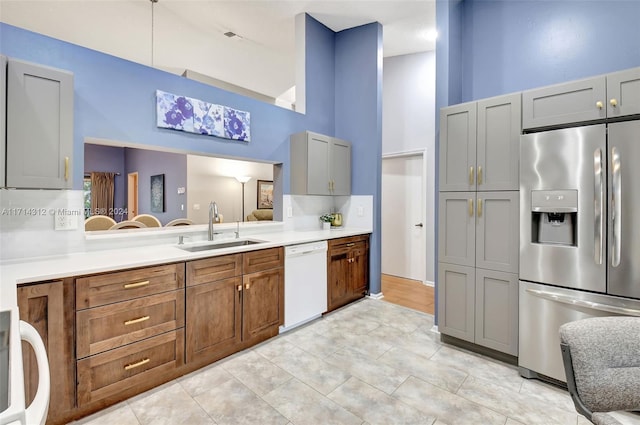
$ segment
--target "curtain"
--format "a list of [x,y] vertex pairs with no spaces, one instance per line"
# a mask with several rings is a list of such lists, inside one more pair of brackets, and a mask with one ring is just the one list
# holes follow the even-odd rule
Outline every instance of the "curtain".
[[115,173],[109,172],[91,172],[91,215],[106,215],[114,219],[114,183]]

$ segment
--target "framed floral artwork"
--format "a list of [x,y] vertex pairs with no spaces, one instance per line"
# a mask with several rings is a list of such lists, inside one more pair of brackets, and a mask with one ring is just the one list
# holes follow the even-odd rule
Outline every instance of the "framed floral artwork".
[[273,181],[257,180],[257,209],[273,209]]
[[150,192],[151,206],[151,212],[165,212],[164,191],[164,174],[160,174],[151,176]]
[[250,113],[228,107],[207,102],[197,99],[156,90],[156,123],[157,127],[241,141],[250,142]]

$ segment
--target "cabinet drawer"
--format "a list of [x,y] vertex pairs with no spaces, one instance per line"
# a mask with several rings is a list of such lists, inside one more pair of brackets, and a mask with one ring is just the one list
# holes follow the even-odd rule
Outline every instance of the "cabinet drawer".
[[83,358],[87,356],[96,354],[150,337],[184,326],[184,290],[178,290],[95,308],[82,310],[76,313],[77,333],[77,358]]
[[351,248],[355,246],[359,242],[368,242],[368,235],[360,235],[356,236],[334,239],[328,241],[328,249],[330,250],[347,248]]
[[78,406],[80,407],[99,400],[118,395],[129,390],[135,391],[135,387],[147,388],[173,378],[175,369],[184,364],[184,329],[179,329],[133,344],[83,359],[77,362],[78,380]]
[[76,306],[77,310],[99,306],[177,289],[184,286],[184,263],[177,263],[165,265],[85,277],[76,279]]
[[283,267],[284,263],[284,250],[281,246],[277,248],[273,248],[250,252],[244,253],[243,268],[244,274],[249,274],[257,272],[276,268]]
[[215,257],[187,262],[186,270],[187,276],[187,286],[191,286],[210,282],[234,277],[242,274],[242,254],[234,254]]

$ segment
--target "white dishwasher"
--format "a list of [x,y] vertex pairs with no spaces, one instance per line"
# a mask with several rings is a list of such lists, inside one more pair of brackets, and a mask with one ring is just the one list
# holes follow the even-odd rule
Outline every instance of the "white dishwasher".
[[285,313],[284,326],[280,328],[281,333],[321,316],[327,309],[327,241],[319,241],[310,243],[290,246],[285,246]]

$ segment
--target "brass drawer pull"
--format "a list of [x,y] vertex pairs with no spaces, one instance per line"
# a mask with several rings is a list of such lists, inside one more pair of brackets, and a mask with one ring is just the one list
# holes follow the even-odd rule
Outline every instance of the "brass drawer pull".
[[126,370],[130,370],[138,367],[150,362],[150,358],[146,358],[142,360],[141,361],[129,364],[124,366],[125,371]]
[[150,316],[144,316],[138,318],[125,321],[124,324],[125,326],[137,323],[143,322],[147,320],[149,320]]
[[150,281],[146,280],[148,281],[144,281],[133,283],[123,285],[124,289],[130,289],[144,286],[149,285]]
[[350,243],[346,244],[347,247],[351,247],[355,245],[355,243]]

